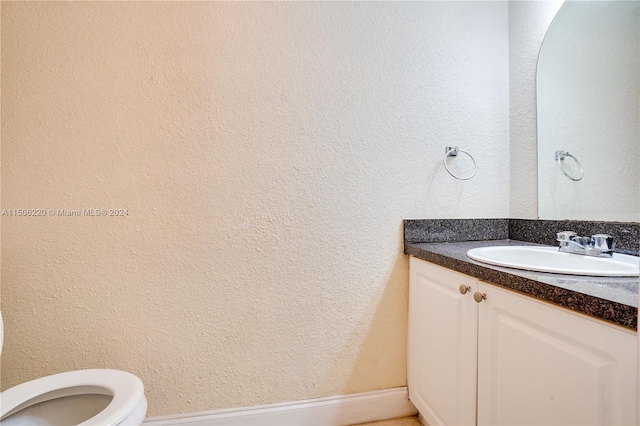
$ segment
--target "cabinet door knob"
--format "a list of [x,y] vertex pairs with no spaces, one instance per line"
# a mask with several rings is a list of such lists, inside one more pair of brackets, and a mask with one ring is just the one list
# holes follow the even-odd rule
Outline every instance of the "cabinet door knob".
[[459,287],[459,289],[460,293],[464,295],[465,294],[470,291],[471,291],[471,287],[463,284],[462,283]]
[[475,292],[474,295],[474,300],[478,303],[482,302],[483,299],[484,301],[487,297],[485,293]]

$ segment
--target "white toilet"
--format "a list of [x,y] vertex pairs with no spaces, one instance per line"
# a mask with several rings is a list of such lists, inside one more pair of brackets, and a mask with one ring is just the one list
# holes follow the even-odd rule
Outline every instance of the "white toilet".
[[[72,371],[48,376],[18,385],[0,393],[0,426],[45,426],[76,425],[97,426],[126,425],[137,426],[142,424],[146,414],[147,402],[141,380],[133,374],[118,370],[100,369],[90,369]],[[2,347],[3,335],[2,317],[0,313],[0,352]]]

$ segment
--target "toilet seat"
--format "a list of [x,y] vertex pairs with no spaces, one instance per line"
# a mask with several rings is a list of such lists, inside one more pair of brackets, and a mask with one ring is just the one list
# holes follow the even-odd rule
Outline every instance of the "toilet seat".
[[106,426],[117,425],[127,418],[133,412],[144,397],[144,388],[140,379],[134,375],[124,371],[105,369],[88,369],[65,372],[37,379],[15,386],[0,393],[0,419],[33,405],[61,397],[84,394],[100,394],[112,396],[112,399],[106,408],[80,425],[102,425]]

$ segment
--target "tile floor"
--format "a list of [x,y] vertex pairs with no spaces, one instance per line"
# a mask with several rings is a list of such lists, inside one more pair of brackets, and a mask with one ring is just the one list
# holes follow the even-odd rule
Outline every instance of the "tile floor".
[[374,422],[366,423],[357,426],[422,426],[417,416],[412,416],[410,417],[406,417],[393,419]]

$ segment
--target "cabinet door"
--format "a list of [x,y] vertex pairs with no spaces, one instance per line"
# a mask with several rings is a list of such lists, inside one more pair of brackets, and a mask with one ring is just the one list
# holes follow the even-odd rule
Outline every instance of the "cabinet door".
[[[476,367],[477,305],[473,299],[473,293],[477,287],[477,280],[412,257],[410,265],[409,327],[408,334],[408,381],[409,397],[430,426],[439,424],[458,425],[475,425],[476,385]],[[460,285],[468,286],[471,290],[463,295],[459,289]]]
[[479,306],[478,387],[478,425],[605,425],[636,424],[636,374],[637,338],[634,332],[511,292],[480,282],[479,289],[488,296]]

